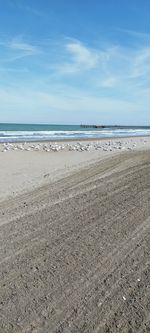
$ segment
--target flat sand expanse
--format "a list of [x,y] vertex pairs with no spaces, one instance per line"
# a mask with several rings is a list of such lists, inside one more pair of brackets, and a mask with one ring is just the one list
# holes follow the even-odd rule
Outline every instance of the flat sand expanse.
[[[13,144],[13,150],[6,150],[5,145],[0,144],[0,201],[4,200],[8,196],[14,196],[30,191],[50,182],[70,174],[75,171],[80,170],[94,162],[100,162],[106,158],[111,157],[125,151],[141,150],[150,148],[150,137],[138,137],[134,138],[111,139],[95,141],[80,141],[79,147],[75,141],[57,143],[51,142],[52,145],[57,146],[64,146],[64,149],[59,151],[60,152],[51,151],[49,147],[50,143],[27,143],[22,145],[20,144]],[[76,146],[78,147],[76,151],[72,150]],[[89,151],[86,150],[82,151],[82,149],[89,149]]]
[[3,199],[0,204],[0,332],[5,333],[118,333],[150,332],[149,301],[148,285],[149,281],[149,261],[150,241],[149,237],[150,217],[150,149],[140,151],[131,151],[109,155],[105,158],[89,164],[58,180],[51,182],[47,179],[47,184],[33,190],[17,196]]

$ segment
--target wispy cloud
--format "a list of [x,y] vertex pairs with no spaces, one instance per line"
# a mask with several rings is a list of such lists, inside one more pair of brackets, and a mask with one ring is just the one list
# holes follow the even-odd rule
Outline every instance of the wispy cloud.
[[150,82],[149,78],[150,70],[150,47],[144,47],[140,49],[135,53],[133,58],[131,62],[132,66],[131,73],[131,78],[132,78],[138,82],[138,81],[140,82],[141,78],[147,85],[149,81]]
[[149,39],[150,41],[150,33],[143,32],[137,31],[126,29],[119,29],[117,30],[128,35],[134,38],[142,39],[146,40],[144,39]]
[[[22,58],[38,55],[41,51],[40,48],[34,45],[23,40],[24,39],[20,37],[17,37],[9,39],[8,38],[4,40],[3,38],[0,42],[0,46],[3,52],[1,52],[1,61],[6,62],[12,62]],[[2,55],[5,54],[5,57]]]
[[34,46],[28,43],[22,41],[17,38],[13,39],[9,42],[6,45],[6,46],[15,50],[24,51],[29,55],[29,54],[31,55],[36,54],[40,51],[38,51],[37,47]]
[[99,57],[96,51],[96,50],[86,46],[85,44],[78,40],[67,38],[63,46],[65,54],[64,55],[65,61],[56,65],[55,67],[61,75],[62,74],[73,74],[91,70],[97,67]]
[[71,40],[66,44],[66,48],[67,50],[70,54],[72,58],[74,65],[78,67],[76,68],[81,68],[82,66],[87,69],[90,69],[95,68],[98,62],[98,55],[95,50],[93,50],[87,47],[82,43],[79,41],[75,40]]
[[[28,42],[21,37],[15,37],[15,38],[4,40],[0,42],[0,46],[9,50],[7,57],[3,60],[6,62],[10,62],[22,58],[30,56],[36,56],[37,61],[43,69],[47,67],[47,75],[52,75],[53,79],[59,80],[60,83],[67,79],[68,75],[73,80],[75,73],[76,83],[79,85],[83,79],[83,76],[86,76],[85,85],[88,81],[92,89],[101,88],[106,89],[121,88],[134,87],[135,81],[137,86],[139,81],[140,86],[149,82],[150,64],[150,47],[146,45],[133,48],[123,47],[120,45],[110,45],[93,48],[88,46],[79,40],[68,38],[65,39],[59,43],[53,44],[51,40],[44,41],[41,46]],[[55,57],[58,53],[59,56]]]
[[[30,73],[22,84],[22,88],[7,90],[7,87],[1,91],[0,98],[0,102],[3,108],[13,108],[18,110],[18,105],[22,105],[22,108],[36,111],[45,110],[46,114],[62,115],[67,114],[70,119],[74,118],[74,122],[85,120],[87,111],[92,122],[93,111],[95,115],[95,121],[100,117],[109,121],[109,116],[113,111],[114,117],[114,122],[118,123],[117,119],[121,119],[121,115],[125,118],[128,112],[128,119],[142,110],[147,110],[150,103],[149,90],[150,92],[150,47],[148,43],[127,47],[120,45],[115,45],[109,44],[92,47],[79,40],[68,38],[64,38],[56,42],[49,39],[41,42],[41,49],[35,42],[28,43],[25,39],[17,37],[0,43],[2,45],[10,51],[10,60],[14,57],[24,57],[31,56],[31,64],[34,60],[33,56],[36,56],[37,69],[36,74],[31,69]],[[18,70],[20,72],[21,68],[15,67],[11,69],[9,65],[10,81],[11,83],[11,71],[14,80],[13,71]],[[7,104],[8,94],[11,98],[13,106]],[[24,62],[23,65],[28,71],[28,62]],[[19,81],[16,80],[16,87],[19,87]]]
[[66,56],[67,61],[64,63],[58,64],[58,72],[65,75],[77,73],[80,78],[80,74],[87,72],[91,81],[93,85],[98,86],[106,89],[111,88],[119,88],[123,87],[127,89],[132,86],[134,89],[135,82],[136,80],[136,86],[140,83],[140,86],[145,84],[150,81],[149,77],[150,71],[150,46],[145,45],[139,46],[135,48],[131,48],[113,45],[94,49],[86,46],[79,41],[75,40],[71,40],[64,45],[68,53]]
[[[123,115],[128,109],[128,112],[135,112],[136,108],[133,102],[129,102],[125,100],[121,100],[113,98],[99,97],[94,96],[90,95],[85,92],[75,91],[74,93],[69,91],[68,92],[67,96],[65,96],[65,92],[60,94],[53,93],[49,93],[45,92],[26,89],[6,89],[0,89],[0,101],[2,109],[5,111],[5,109],[14,110],[17,112],[21,105],[22,112],[26,112],[30,118],[35,111],[36,118],[38,121],[42,121],[42,116],[45,121],[45,115],[49,115],[51,112],[51,121],[55,121],[58,116],[60,123],[63,119],[64,114],[68,115],[68,119],[74,120],[74,122],[79,123],[83,120],[85,121],[88,113],[88,119],[93,119],[93,111],[95,120],[96,122],[100,116],[102,118],[108,117],[110,112],[114,112],[114,121],[116,121],[121,109]],[[39,117],[39,110],[41,113],[41,108],[43,111],[42,115],[40,115],[41,119],[37,117]],[[53,110],[53,113],[50,111]]]

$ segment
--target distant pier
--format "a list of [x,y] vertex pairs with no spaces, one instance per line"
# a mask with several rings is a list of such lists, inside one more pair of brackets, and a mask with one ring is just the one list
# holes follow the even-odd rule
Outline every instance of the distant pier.
[[85,128],[105,128],[108,126],[102,125],[91,125],[81,124],[80,127]]

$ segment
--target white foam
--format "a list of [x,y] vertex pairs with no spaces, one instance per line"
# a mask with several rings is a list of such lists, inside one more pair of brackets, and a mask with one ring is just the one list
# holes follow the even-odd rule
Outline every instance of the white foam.
[[150,135],[150,129],[144,128],[146,129],[135,128],[131,129],[127,128],[107,128],[105,129],[93,130],[61,131],[63,130],[53,131],[0,131],[0,140],[1,142],[22,141],[27,141],[48,140],[53,140],[75,138],[75,139],[82,138],[97,138],[112,137],[127,136]]

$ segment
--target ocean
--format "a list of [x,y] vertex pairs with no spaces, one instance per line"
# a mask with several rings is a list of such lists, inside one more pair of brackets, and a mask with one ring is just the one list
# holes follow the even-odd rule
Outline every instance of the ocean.
[[92,139],[107,138],[116,137],[137,136],[145,136],[150,135],[150,126],[110,126],[103,128],[84,128],[79,125],[55,125],[27,124],[8,124],[0,123],[0,142],[5,142],[28,141],[38,141],[53,140],[51,141],[70,139]]

